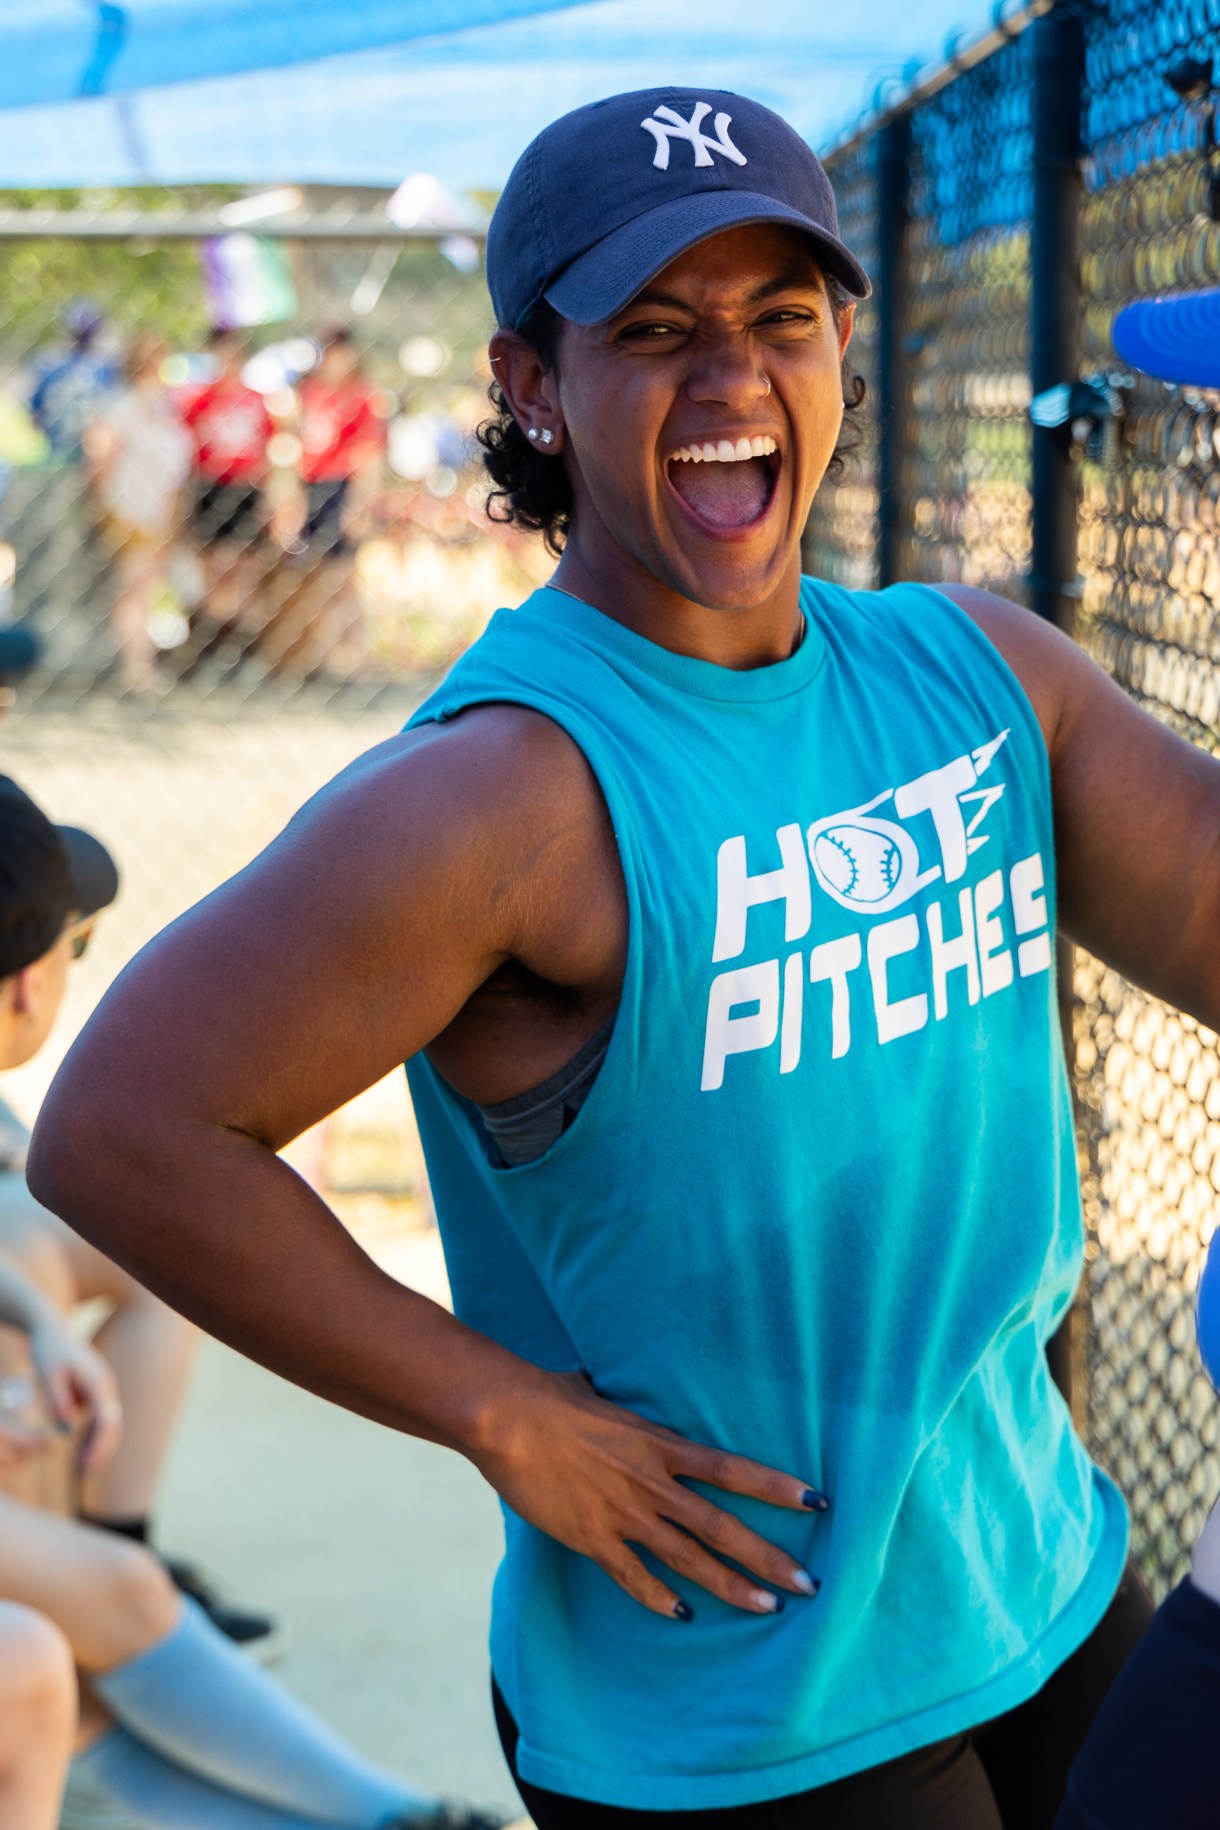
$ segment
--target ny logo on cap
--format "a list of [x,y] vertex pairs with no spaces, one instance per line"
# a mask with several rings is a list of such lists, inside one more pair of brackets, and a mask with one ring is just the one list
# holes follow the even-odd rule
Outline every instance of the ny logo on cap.
[[711,111],[711,104],[699,102],[694,105],[690,121],[685,120],[671,107],[662,104],[655,111],[655,117],[646,118],[640,125],[655,137],[657,143],[652,165],[661,170],[668,170],[671,140],[684,140],[694,148],[694,165],[706,167],[713,164],[712,153],[718,152],[739,166],[747,165],[747,159],[732,142],[727,132],[732,118],[727,112],[719,112],[714,117],[715,139],[701,131],[701,123]]

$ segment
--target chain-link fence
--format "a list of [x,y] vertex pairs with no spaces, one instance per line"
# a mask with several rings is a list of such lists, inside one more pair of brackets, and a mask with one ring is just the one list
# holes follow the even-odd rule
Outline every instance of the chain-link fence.
[[[284,234],[236,232],[220,218],[232,193],[0,200],[0,614],[33,630],[43,654],[0,734],[4,762],[58,817],[96,826],[121,855],[126,892],[74,982],[65,1037],[137,944],[248,859],[335,769],[398,727],[431,679],[478,631],[494,606],[524,597],[544,561],[538,546],[488,526],[470,435],[485,406],[488,311],[476,237],[405,238],[374,221],[379,198],[306,192]],[[995,30],[993,41],[857,132],[829,158],[846,239],[881,283],[859,312],[851,359],[871,392],[844,474],[817,501],[806,546],[814,571],[865,588],[898,576],[979,583],[1042,609],[1073,600],[1077,637],[1149,710],[1211,749],[1220,717],[1220,398],[1125,376],[1126,428],[1075,452],[1072,484],[1079,581],[1039,577],[1033,426],[1039,172],[1065,162],[1035,143],[1035,33],[1072,18],[1083,36],[1083,186],[1077,205],[1079,296],[1061,287],[1077,375],[1116,370],[1110,322],[1128,299],[1220,280],[1220,186],[1212,175],[1210,60],[1220,48],[1220,0],[1106,0],[1078,8],[1041,2]],[[1137,1555],[1159,1587],[1175,1577],[1220,1480],[1217,1412],[1194,1351],[1191,1303],[1220,1185],[1220,1066],[1216,1038],[1077,954],[1073,1033],[1088,1236],[1083,1387],[1073,1394],[1093,1448],[1132,1501]],[[332,1133],[327,1176],[366,1233],[418,1200],[420,1171],[399,1086]],[[16,1077],[16,1103],[32,1109],[54,1063],[54,1049]],[[263,317],[239,339],[209,337],[211,326]]]
[[[1220,49],[1220,7],[1215,0],[1108,0],[1086,7],[1056,6],[1040,24],[1018,19],[970,68],[950,71],[864,126],[829,160],[849,241],[866,247],[869,227],[895,216],[893,139],[904,148],[901,239],[888,267],[897,284],[870,303],[861,368],[875,397],[889,370],[870,432],[846,482],[816,504],[808,541],[815,570],[869,585],[899,577],[979,583],[1024,603],[1077,602],[1069,619],[1079,640],[1148,710],[1214,752],[1220,713],[1220,397],[1121,374],[1109,335],[1116,310],[1134,298],[1220,283],[1220,188],[1213,179],[1211,60]],[[1193,1298],[1220,1191],[1220,1061],[1215,1037],[1078,951],[1074,975],[1073,1038],[1088,1239],[1075,1405],[1093,1450],[1132,1502],[1135,1552],[1159,1591],[1178,1576],[1220,1482],[1220,1417],[1194,1348]],[[1083,39],[1082,186],[1072,212],[1079,250],[1059,248],[1071,281],[1059,294],[1079,363],[1053,382],[1103,377],[1122,386],[1126,426],[1075,425],[1071,483],[1079,578],[1039,579],[1034,561],[1033,346],[1038,225],[1035,172],[1056,161],[1035,145],[1037,57],[1064,21]],[[892,562],[878,529],[893,525]]]
[[[380,196],[318,191],[298,195],[288,233],[272,240],[225,224],[233,193],[195,192],[0,198],[0,621],[29,629],[42,650],[0,729],[0,762],[59,818],[94,827],[116,850],[124,893],[72,980],[68,1008],[50,1048],[6,1082],[6,1094],[28,1120],[65,1043],[116,971],[149,936],[252,857],[325,779],[403,723],[411,708],[499,604],[520,601],[545,568],[537,544],[488,523],[473,431],[487,410],[489,311],[477,233],[408,238],[386,221]],[[395,1083],[330,1128],[324,1176],[362,1232],[416,1209],[422,1178],[403,1087]],[[225,337],[215,329],[260,316],[267,321]]]

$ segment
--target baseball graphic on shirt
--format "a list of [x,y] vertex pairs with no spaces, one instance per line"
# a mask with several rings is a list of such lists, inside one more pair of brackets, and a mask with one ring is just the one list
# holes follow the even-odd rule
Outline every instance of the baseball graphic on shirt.
[[821,873],[840,895],[857,902],[873,903],[883,900],[893,889],[901,872],[901,856],[898,847],[888,835],[860,826],[841,824],[822,831],[814,842],[815,862]]
[[809,827],[807,835],[808,854],[820,887],[843,907],[878,914],[903,903],[929,879],[921,870],[918,850],[910,834],[899,823],[850,812],[834,815]]

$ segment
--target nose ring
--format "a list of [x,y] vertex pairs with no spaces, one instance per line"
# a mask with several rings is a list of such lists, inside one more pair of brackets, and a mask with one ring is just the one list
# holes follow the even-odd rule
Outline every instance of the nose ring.
[[772,385],[769,377],[764,375],[763,379],[765,383],[765,392],[766,396],[770,396],[772,389]]

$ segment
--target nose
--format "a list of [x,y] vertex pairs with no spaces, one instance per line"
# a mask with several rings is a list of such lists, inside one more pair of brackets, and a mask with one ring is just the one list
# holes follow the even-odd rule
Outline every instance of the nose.
[[755,406],[771,392],[771,386],[747,335],[727,333],[699,341],[687,384],[687,390],[693,402],[720,404],[739,411]]

